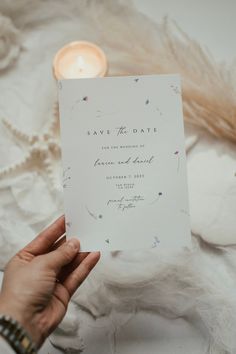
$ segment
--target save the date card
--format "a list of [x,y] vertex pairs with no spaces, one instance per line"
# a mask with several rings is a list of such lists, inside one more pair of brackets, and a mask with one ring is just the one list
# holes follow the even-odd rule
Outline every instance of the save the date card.
[[79,237],[81,244],[81,251],[108,250],[121,250],[163,248],[177,249],[190,245],[190,226],[187,187],[186,164],[180,80],[179,75],[146,75],[148,76],[109,77],[103,78],[62,80],[58,82],[63,168],[63,180],[67,234],[68,237]]

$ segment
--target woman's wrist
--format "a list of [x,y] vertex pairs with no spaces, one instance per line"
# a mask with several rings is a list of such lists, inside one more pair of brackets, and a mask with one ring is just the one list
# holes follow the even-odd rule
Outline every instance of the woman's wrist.
[[6,298],[2,295],[0,295],[0,314],[8,315],[13,318],[17,321],[24,327],[25,327],[27,320],[27,318],[24,318],[27,316],[26,311],[22,310],[19,305],[16,305],[18,304],[13,302],[9,299],[4,299]]
[[0,295],[0,315],[4,315],[8,316],[19,323],[26,332],[28,335],[37,346],[41,341],[42,340],[39,331],[35,331],[35,326],[33,326],[32,320],[29,315],[28,311],[21,309],[20,308],[17,304],[18,303],[13,303],[10,301],[5,300],[3,296]]

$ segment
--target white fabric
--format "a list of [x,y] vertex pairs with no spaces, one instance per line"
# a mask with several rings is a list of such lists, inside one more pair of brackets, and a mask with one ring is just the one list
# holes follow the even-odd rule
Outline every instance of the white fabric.
[[[8,69],[1,72],[0,89],[0,112],[2,117],[8,119],[17,129],[8,128],[2,123],[0,127],[0,166],[4,168],[8,165],[21,161],[17,168],[0,180],[0,265],[2,269],[11,255],[24,245],[52,220],[63,212],[62,192],[60,185],[60,159],[55,148],[48,158],[46,153],[53,139],[59,144],[56,128],[50,129],[56,92],[55,84],[51,70],[52,59],[56,50],[66,43],[78,38],[92,40],[103,47],[108,56],[110,66],[109,74],[151,73],[156,63],[155,48],[159,45],[158,36],[159,27],[124,3],[113,0],[109,1],[58,1],[1,0],[0,10],[5,18],[10,18],[11,28],[17,28],[17,41],[7,40],[9,48],[17,46],[21,50],[15,51],[14,60],[7,61]],[[116,349],[124,354],[125,330],[122,339],[119,335],[130,315],[129,339],[131,345],[133,336],[140,324],[136,326],[136,311],[143,310],[153,313],[153,318],[146,317],[143,312],[137,314],[137,320],[144,323],[144,338],[140,348],[141,352],[158,353],[180,353],[189,352],[186,337],[194,337],[196,341],[192,346],[191,354],[209,353],[220,354],[236,353],[235,325],[236,321],[236,268],[234,247],[216,248],[199,241],[196,235],[194,251],[186,250],[177,255],[148,252],[104,254],[100,263],[90,278],[74,296],[74,304],[70,308],[67,316],[52,340],[61,347],[82,349],[87,353],[109,352],[105,348]],[[192,227],[195,234],[214,244],[226,245],[235,244],[235,194],[236,178],[232,178],[236,158],[233,146],[187,128],[187,136],[199,135],[199,142],[188,154],[189,186]],[[40,141],[37,146],[30,144],[29,137],[40,132]],[[158,350],[160,339],[158,332],[166,333]],[[29,155],[37,158],[37,164],[27,159]],[[49,134],[49,138],[42,140],[42,132]],[[173,335],[167,336],[170,326],[173,330]],[[131,54],[135,46],[137,58]],[[99,319],[95,321],[85,311]],[[178,344],[174,339],[175,335],[180,337]],[[102,325],[101,315],[105,315],[105,321]],[[151,332],[156,323],[158,331]],[[99,323],[100,329],[92,330]],[[139,349],[130,346],[129,351]],[[16,129],[22,130],[24,134],[20,134]],[[180,330],[174,329],[174,322]],[[77,305],[81,306],[86,310],[79,309]],[[126,314],[121,316],[120,311]]]
[[231,245],[235,244],[236,234],[236,183],[235,168],[236,154],[228,149],[228,154],[216,152],[216,149],[210,148],[206,151],[197,152],[193,157],[189,159],[188,170],[190,197],[190,203],[192,223],[192,231],[197,234],[202,236],[207,242],[218,245]]
[[15,354],[15,352],[6,341],[5,339],[0,336],[0,353],[9,354]]

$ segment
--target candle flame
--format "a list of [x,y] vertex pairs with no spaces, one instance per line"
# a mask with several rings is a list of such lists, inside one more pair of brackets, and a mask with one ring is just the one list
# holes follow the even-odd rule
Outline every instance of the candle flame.
[[82,56],[78,56],[77,60],[77,64],[79,69],[79,71],[83,71],[85,62]]

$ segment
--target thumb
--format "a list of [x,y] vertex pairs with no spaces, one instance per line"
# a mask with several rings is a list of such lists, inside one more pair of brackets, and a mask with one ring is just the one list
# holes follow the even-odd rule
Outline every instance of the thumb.
[[55,270],[57,274],[61,269],[64,266],[70,263],[75,257],[78,253],[80,249],[80,244],[78,239],[72,238],[66,242],[56,250],[51,252],[44,256],[46,257],[45,262],[50,268],[54,270]]

